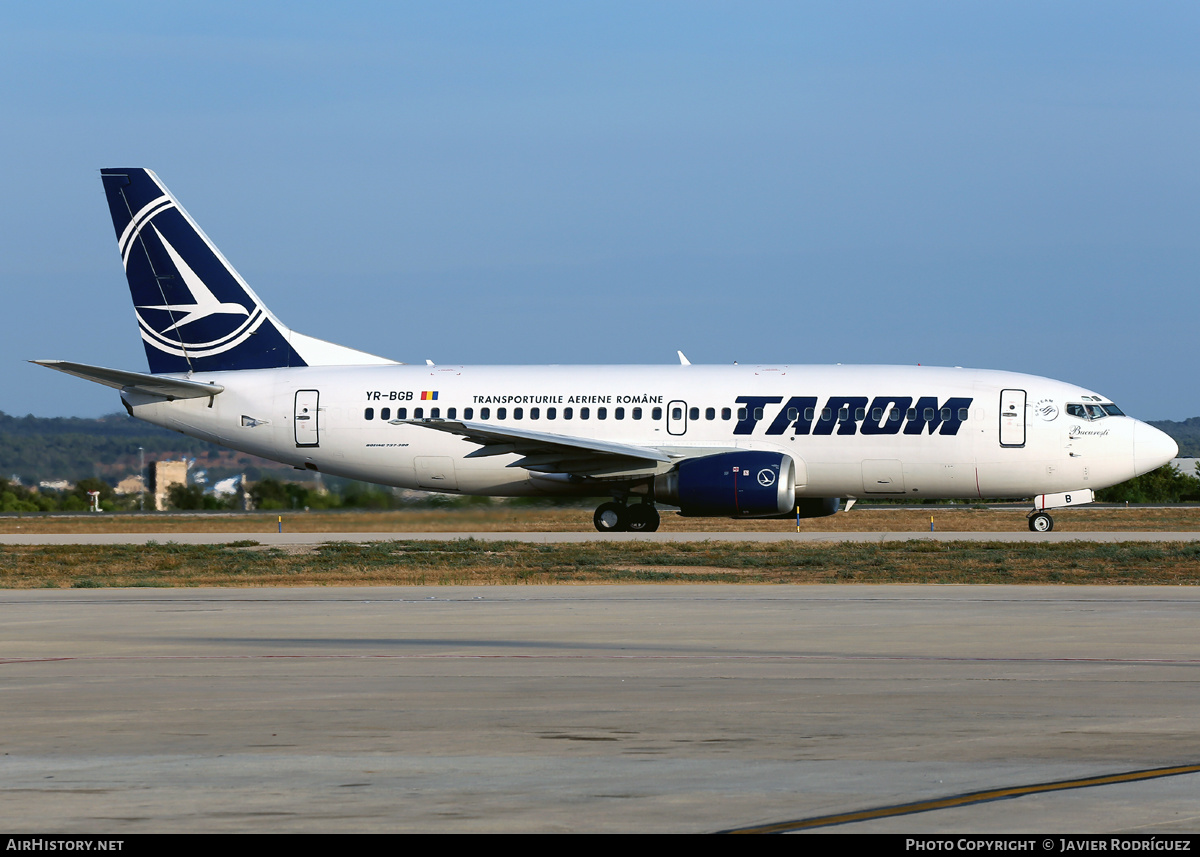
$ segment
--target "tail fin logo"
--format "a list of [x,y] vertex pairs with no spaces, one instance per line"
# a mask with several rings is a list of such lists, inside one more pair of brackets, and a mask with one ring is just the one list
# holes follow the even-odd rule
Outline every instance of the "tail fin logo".
[[[118,240],[127,276],[145,286],[135,290],[135,310],[144,342],[165,354],[190,360],[218,355],[237,347],[256,331],[267,317],[263,307],[248,297],[247,290],[240,288],[235,275],[172,200],[164,194],[146,205],[131,219]],[[222,290],[223,296],[216,294],[210,282]],[[203,266],[204,276],[196,271],[194,265]],[[174,245],[182,244],[183,252]]]

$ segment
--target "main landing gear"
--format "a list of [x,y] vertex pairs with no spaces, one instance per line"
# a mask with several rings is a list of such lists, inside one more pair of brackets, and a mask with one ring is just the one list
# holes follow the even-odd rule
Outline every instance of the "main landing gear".
[[653,504],[645,502],[627,506],[624,502],[612,501],[601,505],[595,510],[594,523],[596,529],[601,532],[654,532],[659,528],[660,516]]
[[1051,515],[1046,512],[1042,511],[1031,514],[1028,518],[1028,524],[1031,531],[1040,533],[1049,532],[1053,529],[1054,523]]

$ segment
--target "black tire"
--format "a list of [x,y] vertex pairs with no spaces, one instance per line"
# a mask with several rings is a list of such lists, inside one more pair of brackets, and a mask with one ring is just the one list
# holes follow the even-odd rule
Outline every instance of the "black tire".
[[1039,512],[1029,517],[1029,529],[1033,532],[1038,532],[1042,533],[1052,531],[1054,526],[1052,517],[1047,513],[1043,512]]
[[660,522],[660,516],[655,507],[646,503],[641,503],[627,508],[628,521],[627,527],[630,532],[653,532],[658,529]]
[[623,532],[628,530],[629,524],[628,510],[626,506],[615,502],[608,502],[599,506],[594,513],[594,525],[597,531],[604,533],[615,532]]

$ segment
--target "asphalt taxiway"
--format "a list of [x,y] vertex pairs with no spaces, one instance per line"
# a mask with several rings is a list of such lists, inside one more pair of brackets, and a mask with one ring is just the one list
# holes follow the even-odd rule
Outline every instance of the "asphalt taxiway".
[[[849,586],[644,586],[612,586],[0,591],[0,691],[5,699],[0,824],[10,831],[121,833],[161,831],[716,831],[826,818],[852,818],[831,832],[1200,832],[1199,775],[1186,766],[1199,763],[1200,590],[1183,587]],[[1024,789],[1011,799],[956,805],[956,795]],[[872,817],[872,809],[918,802],[932,807],[915,815]],[[1097,784],[1030,794],[1029,786],[1067,779]],[[1171,776],[1138,780],[1136,772],[1177,765]]]

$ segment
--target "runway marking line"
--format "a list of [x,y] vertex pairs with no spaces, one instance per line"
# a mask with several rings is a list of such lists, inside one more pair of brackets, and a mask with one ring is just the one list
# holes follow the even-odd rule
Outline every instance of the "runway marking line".
[[1184,765],[1133,771],[1122,773],[979,791],[937,799],[846,813],[717,831],[721,833],[743,834],[748,833],[761,834],[791,832],[852,823],[861,821],[900,816],[1044,793],[1200,773],[1200,764]]

